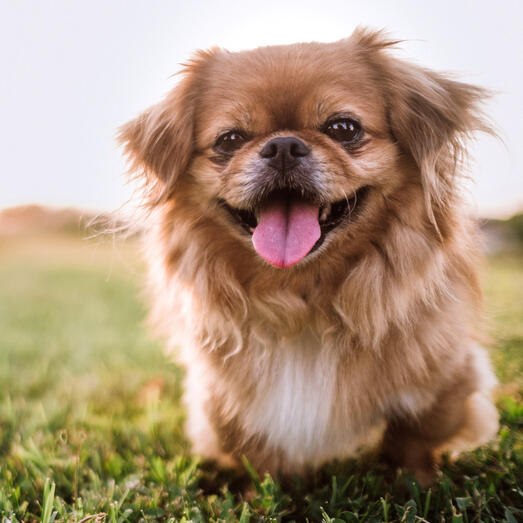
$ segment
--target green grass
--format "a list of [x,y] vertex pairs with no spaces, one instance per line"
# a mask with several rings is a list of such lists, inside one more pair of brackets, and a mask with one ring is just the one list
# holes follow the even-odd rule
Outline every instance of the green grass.
[[283,485],[269,477],[259,478],[251,471],[250,481],[220,471],[190,455],[182,428],[184,413],[180,405],[182,371],[165,357],[159,344],[150,339],[143,324],[145,314],[138,291],[143,271],[133,242],[115,247],[82,240],[72,234],[43,237],[23,237],[0,241],[0,515],[10,521],[138,521],[377,521],[507,521],[511,523],[523,519],[523,434],[522,371],[523,355],[523,257],[514,254],[493,258],[485,272],[485,285],[492,336],[497,340],[491,351],[502,385],[499,401],[503,424],[496,443],[464,456],[456,463],[446,463],[438,483],[428,490],[421,489],[408,475],[395,473],[370,457],[354,462],[332,463],[305,484],[297,478]]

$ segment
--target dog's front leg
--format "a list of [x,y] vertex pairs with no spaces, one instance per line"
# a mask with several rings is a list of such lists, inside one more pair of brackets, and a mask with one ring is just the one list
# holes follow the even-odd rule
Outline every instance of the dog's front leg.
[[498,426],[498,413],[490,398],[490,392],[495,382],[489,363],[481,349],[474,349],[462,371],[458,373],[450,386],[441,391],[431,406],[415,416],[395,417],[390,419],[384,436],[382,449],[384,455],[391,463],[411,470],[421,485],[426,486],[432,483],[437,471],[437,465],[443,452],[450,452],[453,458],[461,451],[471,449],[490,440],[496,433]]

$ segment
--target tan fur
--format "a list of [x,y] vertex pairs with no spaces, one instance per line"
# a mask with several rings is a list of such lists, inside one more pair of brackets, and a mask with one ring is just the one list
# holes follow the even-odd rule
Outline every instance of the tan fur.
[[[233,465],[244,453],[259,471],[300,472],[336,457],[342,458],[377,442],[385,427],[383,448],[395,462],[412,468],[423,482],[430,478],[438,452],[462,448],[484,442],[496,434],[497,416],[488,399],[494,379],[482,351],[475,342],[481,297],[476,270],[477,248],[474,226],[462,210],[459,193],[465,139],[476,130],[488,131],[478,107],[486,92],[397,59],[387,49],[394,44],[381,34],[359,29],[348,39],[328,44],[313,43],[261,48],[236,54],[218,49],[198,53],[183,71],[183,80],[164,100],[121,129],[120,136],[135,176],[142,179],[149,220],[144,224],[152,301],[151,319],[174,347],[181,347],[181,358],[187,369],[188,432],[197,453]],[[333,200],[352,194],[364,184],[372,189],[356,218],[332,231],[320,248],[291,269],[275,269],[256,254],[251,243],[217,203],[217,197],[241,207],[257,174],[258,151],[274,136],[297,136],[311,147],[323,193]],[[342,110],[360,117],[367,139],[357,154],[350,155],[318,129],[327,117]],[[213,145],[218,133],[227,128],[243,128],[252,138],[224,165],[213,163]]]

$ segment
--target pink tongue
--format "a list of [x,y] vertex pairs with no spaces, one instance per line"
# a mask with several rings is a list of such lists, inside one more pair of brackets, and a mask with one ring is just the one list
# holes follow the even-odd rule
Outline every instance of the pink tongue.
[[259,255],[272,265],[281,268],[286,268],[296,264],[308,254],[320,237],[321,233],[318,220],[319,206],[307,203],[291,198],[280,197],[272,201],[263,208],[252,238],[254,247]]

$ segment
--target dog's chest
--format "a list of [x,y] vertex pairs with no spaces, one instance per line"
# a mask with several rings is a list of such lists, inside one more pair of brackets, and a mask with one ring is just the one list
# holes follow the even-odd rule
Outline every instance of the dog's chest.
[[314,463],[340,453],[348,442],[349,433],[341,437],[333,429],[332,419],[338,386],[337,379],[339,360],[333,351],[321,346],[318,339],[308,333],[288,341],[278,344],[277,348],[271,349],[270,355],[260,362],[256,373],[257,383],[253,400],[249,404],[244,415],[244,427],[250,435],[263,435],[271,447],[281,450],[296,463]]

